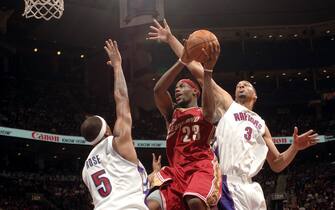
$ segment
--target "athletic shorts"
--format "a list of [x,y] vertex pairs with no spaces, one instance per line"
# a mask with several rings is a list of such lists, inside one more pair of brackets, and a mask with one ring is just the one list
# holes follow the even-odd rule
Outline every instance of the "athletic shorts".
[[218,204],[218,210],[249,210],[253,209],[262,210],[266,210],[266,204],[261,186],[256,182],[252,182],[250,178],[243,178],[236,176],[229,176],[224,175],[222,178],[222,195],[220,200]]
[[194,196],[199,198],[208,206],[216,206],[220,198],[222,185],[221,180],[220,168],[216,160],[211,161],[205,160],[207,161],[199,161],[194,165],[190,167],[178,168],[178,169],[171,167],[163,167],[159,172],[155,174],[153,184],[155,186],[159,186],[163,207],[162,209],[167,210],[184,210],[188,209],[184,198],[189,195]]

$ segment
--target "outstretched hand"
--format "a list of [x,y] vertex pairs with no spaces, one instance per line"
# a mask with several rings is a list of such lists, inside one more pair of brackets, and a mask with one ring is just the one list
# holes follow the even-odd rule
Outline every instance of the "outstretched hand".
[[293,140],[293,144],[298,151],[303,150],[311,146],[315,145],[318,141],[319,140],[318,135],[316,132],[315,134],[313,130],[310,130],[300,135],[298,135],[298,128],[296,127],[294,127]]
[[106,46],[105,44],[104,48],[109,58],[109,61],[107,61],[107,64],[113,67],[120,66],[122,62],[122,59],[119,51],[118,46],[116,41],[111,41],[113,40],[109,39],[105,42]]
[[153,18],[154,26],[150,26],[150,31],[148,34],[147,40],[156,40],[159,42],[163,42],[167,43],[172,36],[172,34],[169,26],[168,25],[166,20],[164,18],[163,22],[164,28],[155,18],[154,20]]
[[152,170],[156,172],[158,172],[161,168],[161,156],[160,154],[156,160],[156,157],[154,153],[152,153],[153,158],[152,163]]

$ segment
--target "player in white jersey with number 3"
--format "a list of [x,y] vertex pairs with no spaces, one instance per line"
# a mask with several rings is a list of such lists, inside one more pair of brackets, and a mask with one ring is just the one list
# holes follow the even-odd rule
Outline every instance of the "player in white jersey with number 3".
[[94,116],[87,119],[81,124],[81,133],[87,141],[90,141],[94,147],[87,158],[82,173],[82,177],[92,196],[95,210],[148,210],[144,202],[145,196],[148,190],[148,181],[145,169],[137,157],[131,134],[132,122],[126,83],[121,65],[122,59],[115,41],[107,40],[105,49],[109,57],[108,64],[112,66],[114,70],[114,95],[116,106],[116,121],[112,132],[104,119],[98,116]]
[[[187,67],[202,86],[206,86],[207,91],[213,92],[207,94],[213,95],[211,103],[215,103],[215,114],[214,118],[220,119],[215,134],[221,170],[223,175],[222,192],[222,196],[218,206],[219,210],[261,210],[266,209],[266,205],[263,193],[259,184],[251,180],[259,171],[262,167],[265,160],[267,160],[272,170],[279,173],[291,163],[298,151],[305,149],[312,145],[316,144],[318,137],[312,129],[301,135],[298,135],[298,128],[294,127],[293,140],[293,144],[285,151],[281,153],[278,151],[272,140],[270,132],[265,124],[264,120],[252,111],[257,98],[255,89],[251,83],[247,81],[241,81],[237,84],[235,92],[235,102],[232,98],[231,95],[219,86],[209,77],[204,77],[204,67],[199,63],[194,61],[187,64]],[[165,20],[163,26],[154,20],[156,26],[151,26],[148,39],[157,40],[168,43],[177,56],[181,57],[183,53],[184,47],[171,32],[170,28]],[[205,72],[211,76],[211,68]]]
[[[235,92],[235,102],[232,98],[226,91],[221,88],[212,80],[207,79],[203,82],[208,85],[212,85],[212,90],[216,100],[211,101],[216,104],[217,113],[222,116],[216,128],[216,134],[215,134],[221,171],[223,175],[222,180],[222,196],[218,205],[218,210],[264,210],[267,208],[261,187],[257,182],[253,182],[252,179],[261,169],[266,159],[274,172],[280,172],[290,164],[299,150],[303,150],[312,145],[316,144],[318,135],[312,129],[302,135],[298,135],[298,128],[295,126],[293,136],[294,140],[292,145],[285,151],[281,153],[278,151],[272,140],[271,134],[262,118],[252,110],[257,98],[256,91],[252,84],[247,81],[241,81],[237,84]],[[192,71],[199,76],[198,72]]]

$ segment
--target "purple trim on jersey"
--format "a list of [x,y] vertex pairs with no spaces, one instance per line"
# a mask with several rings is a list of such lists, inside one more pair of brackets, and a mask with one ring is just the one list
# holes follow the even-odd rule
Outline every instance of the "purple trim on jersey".
[[222,195],[219,201],[218,206],[217,206],[219,210],[235,210],[234,203],[230,192],[228,188],[227,177],[228,176],[223,175],[222,178]]
[[138,166],[138,172],[140,173],[144,173],[145,171],[145,169],[139,165]]
[[143,191],[143,192],[145,195],[146,196],[149,192],[149,181],[147,176],[146,171],[144,167],[142,167],[142,163],[141,165],[138,165],[137,168],[138,172],[139,172],[142,179]]
[[214,153],[218,159],[219,155],[218,147],[215,147],[214,152]]

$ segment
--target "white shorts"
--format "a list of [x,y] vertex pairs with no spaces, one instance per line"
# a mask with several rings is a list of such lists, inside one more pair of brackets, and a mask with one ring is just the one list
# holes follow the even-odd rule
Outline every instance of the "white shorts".
[[222,178],[222,196],[219,202],[218,207],[219,210],[267,210],[266,204],[261,186],[256,182],[252,182],[250,178],[243,178],[236,176],[229,176],[224,175]]

